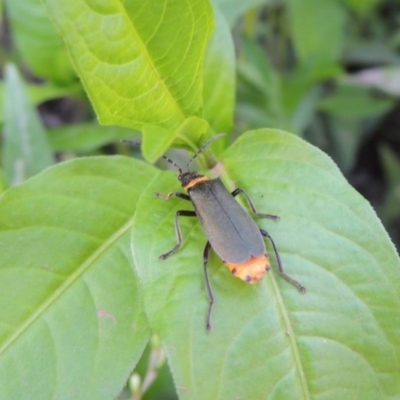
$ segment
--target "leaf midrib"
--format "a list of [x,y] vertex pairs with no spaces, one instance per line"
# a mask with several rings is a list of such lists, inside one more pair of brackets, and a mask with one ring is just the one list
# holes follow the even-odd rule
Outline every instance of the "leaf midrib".
[[[161,78],[161,75],[154,62],[150,54],[147,50],[147,48],[137,31],[132,20],[130,19],[128,14],[125,9],[121,1],[120,7],[122,12],[131,25],[132,31],[137,40],[137,42],[141,50],[143,55],[151,67],[151,69],[156,76],[158,84],[163,87],[165,92],[179,115],[181,120],[185,120],[185,115],[182,109],[169,89],[167,85],[165,80]],[[165,6],[164,8],[164,15],[165,13]],[[161,16],[160,21],[163,20]]]
[[[278,307],[283,318],[286,329],[289,334],[290,347],[291,347],[296,369],[301,385],[303,396],[305,400],[311,399],[305,372],[301,359],[299,350],[294,335],[295,332],[292,326],[287,308],[285,304],[274,275],[271,272],[268,276],[272,284],[276,299],[277,299]],[[227,156],[225,151],[221,156],[221,161],[223,164],[223,169],[220,174],[220,178],[222,178],[228,190],[229,190],[235,185],[231,185],[234,181],[225,166],[226,162],[225,159]],[[247,210],[242,201],[238,198],[238,202]],[[264,285],[266,284],[264,280]]]
[[[308,386],[307,380],[304,369],[303,364],[301,360],[299,349],[295,337],[295,332],[291,323],[289,314],[276,280],[274,274],[270,273],[268,276],[272,284],[280,311],[287,329],[290,345],[296,368],[300,381],[304,399],[311,399]],[[300,292],[299,295],[303,295]]]
[[63,284],[54,291],[30,317],[25,320],[20,326],[3,344],[0,348],[0,356],[16,341],[47,311],[82,275],[87,271],[102,254],[122,237],[132,226],[133,217],[131,217],[125,224],[112,235],[100,246],[84,262],[65,280]]

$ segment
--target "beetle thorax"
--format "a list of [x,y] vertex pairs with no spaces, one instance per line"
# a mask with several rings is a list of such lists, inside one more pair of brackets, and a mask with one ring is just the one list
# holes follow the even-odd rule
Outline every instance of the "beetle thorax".
[[192,181],[196,180],[203,177],[203,175],[197,174],[199,173],[188,171],[190,172],[185,172],[179,175],[178,178],[184,188],[188,187]]

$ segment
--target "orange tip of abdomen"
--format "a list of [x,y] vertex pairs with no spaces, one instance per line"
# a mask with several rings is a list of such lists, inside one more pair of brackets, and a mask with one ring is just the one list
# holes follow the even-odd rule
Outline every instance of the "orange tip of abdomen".
[[258,257],[252,257],[247,261],[243,263],[239,264],[233,264],[226,262],[223,263],[228,267],[232,274],[244,281],[248,283],[255,283],[262,279],[266,272],[270,270],[270,263],[267,255],[262,255]]

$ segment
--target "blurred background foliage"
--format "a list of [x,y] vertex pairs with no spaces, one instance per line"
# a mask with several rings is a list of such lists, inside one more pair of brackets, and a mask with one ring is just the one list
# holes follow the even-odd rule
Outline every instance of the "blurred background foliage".
[[[264,127],[281,128],[300,136],[329,154],[353,186],[371,202],[398,248],[400,244],[400,31],[400,0],[394,0],[240,0],[214,0],[213,4],[229,22],[235,42],[237,83],[234,135],[238,136],[246,130]],[[140,134],[127,128],[98,125],[95,114],[71,63],[62,41],[39,0],[5,0],[2,11],[0,59],[3,69],[0,91],[0,121],[2,127],[0,191],[33,175],[52,163],[83,155],[124,153],[128,150],[118,140]],[[9,160],[15,158],[21,149],[15,142],[25,136],[35,145],[19,156],[39,160],[15,178],[8,170]],[[174,398],[174,390],[165,364],[161,376],[145,398],[151,399],[162,392],[164,398]],[[146,353],[138,369],[145,371],[148,357]],[[127,388],[120,398],[130,398]]]

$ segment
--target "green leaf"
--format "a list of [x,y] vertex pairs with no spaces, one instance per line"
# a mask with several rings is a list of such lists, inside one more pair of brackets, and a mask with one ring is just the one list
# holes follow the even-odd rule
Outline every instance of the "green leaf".
[[382,204],[379,205],[379,214],[386,226],[390,226],[392,224],[396,225],[396,219],[399,215],[400,211],[398,206],[400,201],[400,163],[396,154],[389,146],[382,146],[379,150],[380,158],[382,162],[385,174],[385,178],[387,187],[387,193]]
[[0,169],[0,194],[2,194],[9,186],[3,169]]
[[374,117],[378,117],[389,111],[393,106],[394,100],[386,98],[377,97],[369,88],[360,86],[353,86],[344,84],[336,87],[334,92],[328,97],[321,99],[317,105],[318,109],[328,114],[330,118],[330,154],[337,163],[342,171],[349,171],[354,164],[354,161],[361,143],[365,136],[365,129],[362,129],[362,124]]
[[214,132],[231,132],[233,125],[233,120],[235,96],[235,57],[233,40],[229,28],[223,15],[216,8],[215,12],[216,22],[216,29],[213,36],[210,41],[205,60],[204,71],[204,87],[203,91],[204,105],[203,116],[210,124]]
[[132,218],[143,185],[154,177],[154,169],[140,162],[124,157],[94,157],[70,161],[49,169],[23,184],[4,193],[0,201],[0,247],[5,250],[0,253],[0,399],[65,399],[71,396],[75,399],[112,399],[119,393],[142,352],[149,336],[149,329],[143,310],[135,276],[133,272],[129,241]]
[[266,126],[275,126],[282,127],[286,124],[282,101],[281,85],[282,86],[280,77],[273,67],[260,46],[250,39],[244,38],[242,41],[241,51],[238,62],[238,104],[237,111],[238,115],[241,120],[250,122],[251,126],[261,127]]
[[87,152],[94,150],[109,143],[124,139],[131,139],[135,136],[138,136],[138,132],[125,128],[117,126],[102,126],[92,123],[85,123],[83,124],[78,124],[63,126],[49,130],[48,138],[52,148],[56,151],[72,150],[76,151]]
[[380,0],[344,0],[348,7],[349,7],[360,14],[367,13],[365,12],[371,11],[374,7],[380,3]]
[[6,10],[10,22],[13,38],[15,41],[18,50],[33,72],[38,76],[46,78],[62,83],[69,83],[77,78],[68,57],[66,49],[52,23],[41,1],[35,0],[6,0]]
[[206,47],[213,29],[212,8],[207,0],[192,2],[181,0],[126,2],[115,0],[100,3],[95,0],[89,0],[78,2],[74,0],[44,0],[62,34],[70,51],[78,73],[102,123],[126,126],[140,130],[145,124],[156,125],[170,129],[175,128],[188,117],[202,113],[203,61]]
[[317,109],[326,113],[329,117],[330,122],[329,153],[334,159],[342,171],[349,171],[354,164],[354,160],[361,143],[365,135],[365,129],[362,129],[362,124],[369,120],[380,116],[391,109],[394,103],[392,99],[377,97],[368,87],[357,86],[346,84],[339,84],[331,94],[327,97],[320,99],[317,105]]
[[174,141],[175,135],[175,130],[171,129],[163,128],[157,125],[151,124],[147,124],[143,126],[143,133],[142,152],[144,157],[148,162],[153,163],[171,146]]
[[[171,374],[165,355],[163,347],[159,339],[156,335],[153,334],[139,362],[135,368],[134,373],[141,377],[142,389],[146,386],[144,382],[155,373],[155,380],[151,384],[142,397],[143,400],[152,400],[159,399],[172,400],[177,398]],[[125,396],[119,396],[117,400],[132,400],[132,393],[126,393]]]
[[[32,104],[38,105],[46,101],[67,96],[81,95],[82,91],[80,84],[70,85],[67,87],[58,86],[50,82],[43,83],[39,84],[31,84],[26,82],[24,85],[27,91]],[[5,90],[4,83],[0,81],[0,109],[3,110],[4,108]],[[4,120],[4,115],[0,113],[0,124],[3,124]]]
[[377,97],[372,93],[370,89],[366,87],[347,85],[338,85],[333,94],[320,100],[318,107],[321,110],[339,117],[353,119],[365,118],[378,116],[388,111],[393,107],[394,101],[390,99]]
[[25,86],[15,66],[9,63],[5,69],[5,90],[4,113],[4,144],[2,150],[3,165],[5,170],[6,176],[10,184],[15,185],[36,174],[53,163],[52,153],[46,137],[45,130],[39,117],[35,109],[31,103]]
[[32,102],[36,105],[38,105],[46,101],[63,97],[72,96],[83,98],[84,94],[82,87],[79,83],[71,84],[67,86],[59,86],[50,82],[45,83],[37,84],[27,84],[29,96]]
[[[345,65],[356,64],[362,68],[359,73],[365,68],[367,73],[372,64],[373,65],[383,66],[387,65],[389,69],[394,68],[399,64],[400,60],[399,54],[394,49],[390,41],[384,42],[378,38],[372,39],[353,38],[353,37],[346,42],[346,50],[343,56],[343,62]],[[395,66],[390,67],[391,63]],[[375,83],[376,79],[374,79]]]
[[244,134],[221,157],[220,167],[229,188],[241,187],[250,195],[259,211],[279,215],[282,221],[257,220],[258,225],[269,231],[279,250],[286,272],[306,286],[307,293],[303,294],[279,276],[271,246],[267,243],[273,267],[264,280],[254,285],[247,284],[232,276],[217,257],[212,257],[208,270],[215,301],[212,318],[213,330],[207,334],[204,328],[208,302],[203,277],[202,255],[206,239],[196,218],[181,218],[183,245],[177,253],[163,262],[157,258],[175,245],[174,218],[176,210],[193,208],[189,203],[176,198],[166,201],[154,197],[154,192],[167,193],[181,188],[172,173],[160,173],[144,190],[134,218],[132,240],[135,263],[141,282],[146,312],[152,327],[164,343],[178,393],[182,399],[310,399],[386,399],[400,397],[400,378],[398,372],[400,361],[400,325],[395,321],[400,311],[400,261],[394,247],[369,204],[348,184],[332,161],[318,150],[292,135],[279,131],[265,129]]
[[332,64],[337,62],[342,51],[344,41],[344,37],[346,17],[346,12],[340,0],[328,0],[324,1],[316,0],[289,0],[288,5],[289,5],[290,21],[293,39],[297,54],[301,63],[311,66],[314,70],[314,76],[326,75],[326,68],[330,69]]
[[270,0],[245,0],[247,1],[239,0],[213,0],[213,2],[221,11],[227,20],[230,26],[233,27],[239,17],[244,14],[247,10],[267,4]]
[[174,142],[183,147],[190,149],[196,149],[196,144],[200,142],[200,139],[206,135],[209,129],[209,125],[207,121],[201,118],[193,116],[184,120],[177,129],[170,130],[161,128],[156,125],[145,125],[143,132],[143,144],[142,149],[143,155],[148,162],[153,163],[159,159],[171,146]]
[[344,84],[361,86],[361,89],[369,88],[376,89],[379,93],[383,93],[396,98],[400,96],[400,81],[399,77],[400,73],[400,67],[396,66],[391,66],[387,67],[381,67],[364,69],[358,72],[341,77],[341,80]]
[[[291,119],[294,132],[299,135],[302,136],[307,127],[315,120],[316,108],[317,105],[323,92],[322,88],[320,86],[316,86],[304,93],[302,97],[297,100],[299,100],[295,108],[292,113]],[[283,85],[283,97],[288,98],[289,94],[286,90],[290,88],[286,85]]]
[[325,146],[329,149],[329,153],[343,172],[348,172],[354,165],[356,156],[359,149],[365,136],[365,132],[361,129],[361,122],[353,119],[339,118],[333,118],[330,122],[330,133],[329,142]]
[[192,148],[195,147],[207,133],[210,128],[208,122],[204,119],[194,116],[185,120],[179,127],[176,134],[177,141],[182,143],[189,142]]

